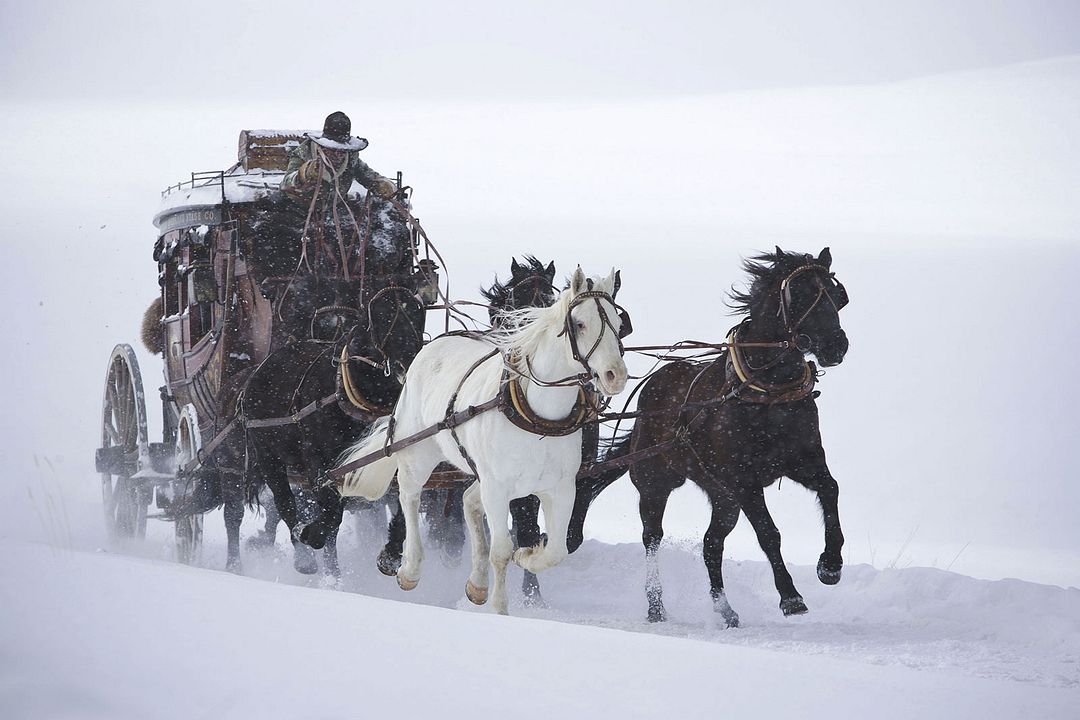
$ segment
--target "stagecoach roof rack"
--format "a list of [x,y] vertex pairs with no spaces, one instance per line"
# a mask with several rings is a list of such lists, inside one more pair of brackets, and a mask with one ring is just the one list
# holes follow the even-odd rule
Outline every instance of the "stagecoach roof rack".
[[284,173],[280,171],[255,168],[246,170],[238,163],[225,170],[200,172],[192,172],[190,178],[170,186],[161,193],[162,201],[153,223],[164,233],[164,228],[173,225],[174,216],[189,211],[201,211],[215,209],[218,214],[225,204],[251,203],[278,189]]
[[186,188],[192,188],[215,185],[221,187],[221,193],[222,201],[225,201],[224,186],[224,179],[225,173],[235,169],[235,166],[228,171],[213,171],[191,172],[190,180],[181,181],[174,185],[170,185],[161,192],[161,196],[163,199],[172,192]]

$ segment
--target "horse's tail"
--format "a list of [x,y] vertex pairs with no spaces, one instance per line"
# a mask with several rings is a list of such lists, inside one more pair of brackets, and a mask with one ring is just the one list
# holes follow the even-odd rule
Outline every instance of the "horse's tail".
[[[360,496],[370,500],[379,499],[386,493],[397,471],[397,460],[390,455],[378,459],[345,475],[341,492],[343,496]],[[377,420],[367,435],[344,452],[338,460],[338,467],[383,448],[387,440],[391,415]]]

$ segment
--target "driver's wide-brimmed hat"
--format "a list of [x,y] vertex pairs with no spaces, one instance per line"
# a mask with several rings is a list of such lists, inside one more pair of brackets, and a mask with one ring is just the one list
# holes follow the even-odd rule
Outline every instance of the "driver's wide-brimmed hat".
[[351,136],[351,120],[344,112],[339,111],[329,114],[324,122],[322,133],[309,133],[308,136],[317,144],[325,148],[346,151],[360,151],[368,146],[368,141],[363,138]]

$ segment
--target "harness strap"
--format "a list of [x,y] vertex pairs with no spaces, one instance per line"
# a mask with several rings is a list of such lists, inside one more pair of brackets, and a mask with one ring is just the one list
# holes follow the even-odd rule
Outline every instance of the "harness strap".
[[[457,387],[449,400],[444,423],[454,416],[454,409],[458,395],[469,376],[486,361],[498,355],[500,351],[496,348],[474,362],[460,380]],[[463,456],[473,475],[479,479],[479,475],[474,461],[466,450],[456,432],[456,424],[447,426],[459,452]],[[501,397],[497,396],[497,399],[501,401]]]
[[275,427],[298,423],[308,416],[329,405],[336,403],[339,399],[339,394],[336,392],[310,403],[291,415],[273,418],[246,420],[241,421],[245,428],[256,428]]
[[359,468],[366,466],[397,451],[435,435],[441,431],[456,427],[484,412],[496,408],[501,402],[501,396],[498,396],[480,405],[468,406],[441,421],[418,432],[401,439],[348,463],[341,466],[327,471],[325,476],[328,480],[339,484],[345,475]]

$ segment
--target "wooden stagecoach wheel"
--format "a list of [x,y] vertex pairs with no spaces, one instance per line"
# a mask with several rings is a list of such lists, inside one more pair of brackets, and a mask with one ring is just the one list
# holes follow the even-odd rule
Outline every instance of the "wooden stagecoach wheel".
[[106,374],[102,415],[102,443],[99,452],[98,468],[101,476],[105,522],[111,537],[145,537],[147,508],[152,498],[152,489],[132,477],[141,469],[148,456],[148,445],[145,406],[140,370],[132,348],[125,343],[116,346],[111,354]]
[[[185,511],[184,506],[188,505],[194,491],[197,475],[186,479],[179,479],[177,483],[187,491],[175,499],[179,508],[175,518],[175,536],[177,561],[187,564],[196,564],[201,556],[203,533],[203,514]],[[194,407],[189,404],[183,408],[178,423],[176,439],[176,458],[178,471],[197,457],[202,446],[197,414]]]

